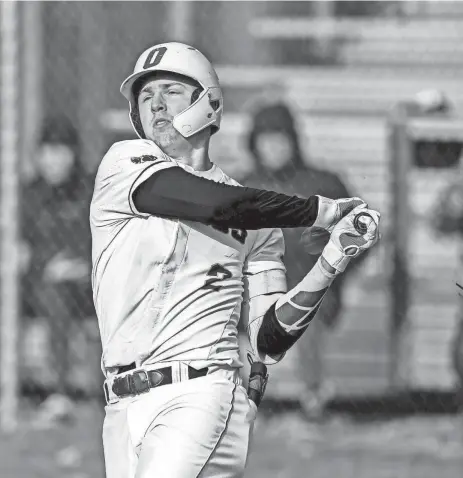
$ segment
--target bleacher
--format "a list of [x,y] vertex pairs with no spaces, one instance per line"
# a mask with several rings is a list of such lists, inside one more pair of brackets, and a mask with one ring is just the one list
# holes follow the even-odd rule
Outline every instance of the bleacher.
[[[249,97],[260,94],[267,84],[270,89],[283,90],[285,98],[301,112],[299,125],[308,155],[319,164],[340,173],[357,193],[364,197],[387,217],[391,192],[389,162],[387,118],[391,109],[398,101],[410,99],[419,91],[431,88],[443,91],[453,103],[457,114],[463,113],[463,89],[460,82],[463,69],[463,5],[447,2],[441,7],[435,2],[426,2],[430,7],[417,13],[415,18],[346,19],[268,18],[255,19],[248,25],[253,35],[263,41],[279,41],[289,43],[306,39],[330,39],[336,42],[336,63],[329,66],[311,66],[302,64],[266,67],[218,67],[218,73],[224,88],[227,109],[220,142],[231,146],[230,161],[236,163],[237,158],[245,158],[241,143],[248,126],[246,115]],[[424,273],[422,278],[414,278],[416,285],[427,298],[420,306],[415,296],[410,313],[410,323],[398,347],[402,356],[392,358],[391,351],[387,284],[378,275],[388,265],[387,232],[386,243],[360,283],[353,284],[346,296],[351,298],[342,327],[331,337],[329,345],[328,369],[330,377],[335,379],[343,396],[362,392],[379,393],[391,387],[391,360],[401,361],[400,374],[406,386],[448,388],[454,386],[455,378],[451,370],[449,350],[455,324],[454,293],[446,286],[452,282],[457,246],[453,240],[440,240],[434,256],[427,252],[432,250],[433,238],[423,239],[410,260]],[[294,378],[290,355],[287,361],[273,368],[279,377],[269,389],[270,393],[286,395]],[[429,183],[428,195],[434,194],[442,184],[442,180]],[[433,299],[437,303],[448,300],[447,306],[431,307]],[[441,285],[435,288],[436,274],[440,274]]]

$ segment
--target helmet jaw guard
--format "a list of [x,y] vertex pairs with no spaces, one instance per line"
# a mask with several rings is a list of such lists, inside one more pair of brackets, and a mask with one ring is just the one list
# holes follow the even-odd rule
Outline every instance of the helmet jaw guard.
[[192,103],[189,107],[182,112],[176,115],[173,120],[173,127],[186,138],[190,137],[208,127],[212,125],[212,134],[219,130],[218,121],[220,124],[220,117],[222,113],[222,106],[220,105],[218,110],[214,109],[211,103],[218,100],[211,99],[213,98],[212,88],[210,89],[204,89],[199,96],[197,100]]
[[137,102],[133,94],[134,83],[139,79],[151,73],[158,71],[167,71],[188,77],[196,81],[202,89],[200,94],[187,109],[176,115],[173,119],[173,126],[180,134],[186,138],[190,137],[210,126],[212,134],[219,130],[223,111],[223,98],[217,74],[210,63],[204,55],[194,48],[188,45],[173,42],[154,46],[142,53],[135,66],[134,71],[122,84],[120,91],[129,102],[130,108],[129,117],[136,134],[141,138],[146,138],[140,121]]

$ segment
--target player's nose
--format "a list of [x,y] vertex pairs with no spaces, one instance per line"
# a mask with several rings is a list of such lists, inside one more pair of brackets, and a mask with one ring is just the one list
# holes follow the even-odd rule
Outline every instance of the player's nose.
[[151,106],[152,112],[156,113],[157,112],[166,110],[166,105],[163,96],[160,94],[156,94],[152,96]]

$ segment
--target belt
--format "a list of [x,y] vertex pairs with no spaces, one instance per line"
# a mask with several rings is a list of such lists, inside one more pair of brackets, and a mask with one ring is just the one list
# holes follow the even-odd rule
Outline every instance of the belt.
[[[116,375],[112,382],[111,391],[119,398],[123,398],[132,395],[136,395],[147,392],[152,388],[160,386],[174,383],[172,370],[171,366],[158,369],[150,370],[139,369],[120,377]],[[197,370],[187,365],[188,377],[184,376],[183,379],[192,379],[206,376],[208,372],[208,368]],[[135,368],[135,364],[119,368],[119,374]],[[107,381],[104,385],[104,391],[108,403],[110,394]]]

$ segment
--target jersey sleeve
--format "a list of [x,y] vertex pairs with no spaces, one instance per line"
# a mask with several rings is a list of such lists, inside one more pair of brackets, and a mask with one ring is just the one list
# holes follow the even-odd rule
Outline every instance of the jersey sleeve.
[[138,211],[134,204],[132,195],[136,188],[152,175],[164,169],[178,166],[175,162],[161,151],[153,142],[145,140],[132,140],[116,143],[108,150],[101,163],[96,176],[91,211],[92,219],[97,226],[135,217],[146,217],[150,214]]
[[254,275],[264,271],[275,270],[281,270],[285,272],[285,267],[283,261],[285,246],[284,237],[281,229],[261,229],[256,234],[256,238],[245,260],[243,271],[244,275]]

